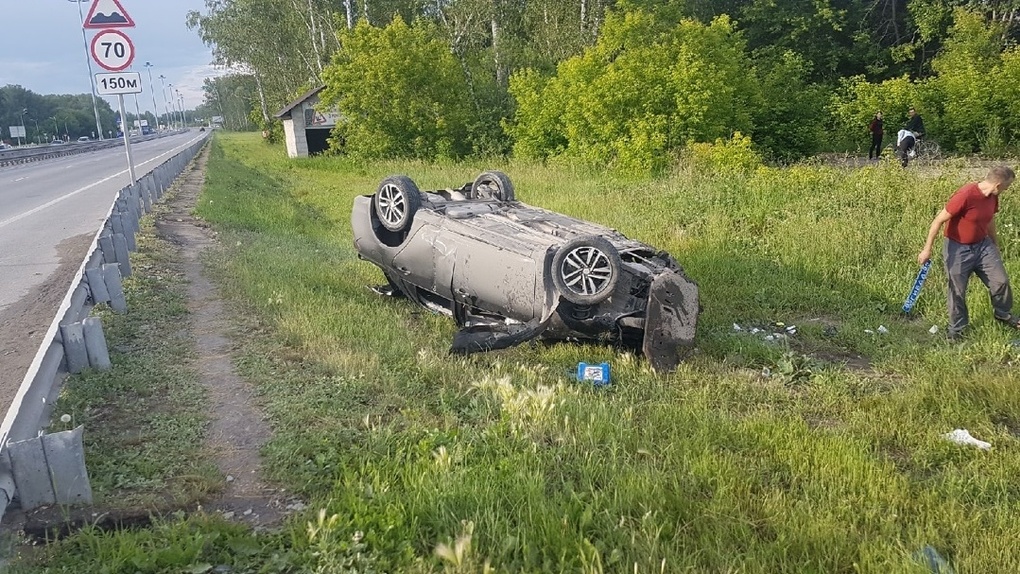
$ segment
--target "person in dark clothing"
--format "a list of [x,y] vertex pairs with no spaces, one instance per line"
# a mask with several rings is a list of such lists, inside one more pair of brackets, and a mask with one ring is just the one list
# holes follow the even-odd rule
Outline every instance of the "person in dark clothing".
[[878,159],[881,153],[882,142],[883,138],[883,121],[881,111],[877,111],[869,125],[869,130],[872,137],[872,141],[869,150],[869,160],[873,158]]
[[915,109],[912,106],[908,111],[908,120],[903,129],[905,129],[915,133],[915,138],[920,138],[924,136],[925,130],[922,117],[916,113]]
[[908,111],[908,120],[903,129],[898,132],[896,146],[897,154],[903,167],[907,167],[909,158],[917,140],[924,136],[925,130],[922,118],[912,106]]

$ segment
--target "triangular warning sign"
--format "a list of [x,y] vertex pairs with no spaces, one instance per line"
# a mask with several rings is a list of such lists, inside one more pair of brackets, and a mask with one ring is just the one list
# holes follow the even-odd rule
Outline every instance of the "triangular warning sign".
[[94,0],[90,10],[83,25],[85,29],[127,28],[136,26],[133,20],[128,14],[121,4],[119,0]]

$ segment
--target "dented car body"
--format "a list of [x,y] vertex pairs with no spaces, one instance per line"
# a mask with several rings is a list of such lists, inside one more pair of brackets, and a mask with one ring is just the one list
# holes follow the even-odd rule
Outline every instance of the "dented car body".
[[458,188],[422,192],[407,176],[392,176],[382,181],[375,194],[356,197],[351,214],[355,246],[360,256],[381,268],[389,284],[376,290],[393,296],[404,296],[422,306],[453,317],[461,329],[455,337],[452,350],[466,353],[507,347],[532,339],[585,340],[614,344],[642,351],[657,372],[673,371],[693,344],[699,308],[697,286],[670,255],[608,228],[517,202],[512,182],[501,172],[491,171]]

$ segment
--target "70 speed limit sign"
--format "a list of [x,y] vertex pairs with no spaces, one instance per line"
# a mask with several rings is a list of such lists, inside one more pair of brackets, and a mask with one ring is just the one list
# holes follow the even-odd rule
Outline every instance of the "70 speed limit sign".
[[123,70],[130,66],[135,56],[133,44],[127,35],[115,29],[106,29],[99,32],[93,39],[91,43],[91,54],[98,65],[109,71],[116,72]]

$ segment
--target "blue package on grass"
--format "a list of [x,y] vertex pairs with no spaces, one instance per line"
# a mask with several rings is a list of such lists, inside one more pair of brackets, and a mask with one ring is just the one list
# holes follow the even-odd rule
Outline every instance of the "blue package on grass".
[[590,364],[583,362],[579,362],[577,370],[577,377],[579,381],[590,381],[596,386],[608,385],[610,382],[610,367],[609,363],[603,362],[599,364]]

